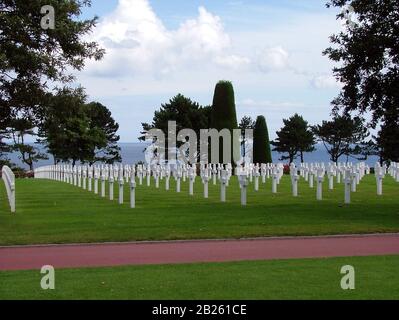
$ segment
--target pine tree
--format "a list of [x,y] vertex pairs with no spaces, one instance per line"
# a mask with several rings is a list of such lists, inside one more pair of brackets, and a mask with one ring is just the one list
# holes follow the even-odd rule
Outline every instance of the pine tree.
[[274,145],[273,151],[276,151],[280,153],[285,153],[289,155],[282,155],[280,159],[283,160],[289,160],[291,164],[299,154],[301,158],[301,162],[304,162],[304,152],[311,152],[315,150],[314,146],[316,143],[314,135],[309,126],[307,121],[304,120],[302,116],[296,114],[288,119],[283,119],[284,126],[280,130],[276,132],[277,136],[276,140],[270,144]]

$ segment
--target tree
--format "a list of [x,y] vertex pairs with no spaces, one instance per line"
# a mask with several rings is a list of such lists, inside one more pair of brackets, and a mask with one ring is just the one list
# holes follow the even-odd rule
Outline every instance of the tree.
[[289,159],[290,163],[292,163],[299,153],[302,162],[304,162],[304,152],[311,152],[315,150],[314,146],[316,143],[314,135],[307,121],[304,120],[302,116],[296,114],[288,119],[283,119],[284,126],[280,130],[276,132],[277,136],[276,140],[271,143],[275,148],[272,150],[281,153],[288,153],[288,156],[282,156],[281,160]]
[[[168,103],[162,104],[160,110],[155,111],[152,123],[142,123],[143,131],[141,132],[142,136],[138,137],[140,141],[145,141],[147,132],[152,129],[159,129],[168,134],[168,121],[176,121],[176,128],[177,132],[186,128],[194,130],[199,137],[200,135],[200,130],[209,127],[210,123],[210,117],[211,107],[207,106],[207,107],[200,106],[199,103],[195,102],[181,94],[179,94],[170,99]],[[168,157],[168,150],[167,137],[166,135],[165,148],[165,156]],[[184,142],[177,142],[177,147],[181,146]]]
[[[211,116],[211,128],[216,129],[219,131],[226,129],[230,130],[232,138],[231,143],[231,161],[239,156],[234,157],[233,138],[233,130],[238,128],[236,112],[235,98],[233,84],[229,81],[220,81],[216,84],[214,93],[213,100]],[[220,140],[219,147],[219,162],[223,161],[222,157],[223,153],[223,144]]]
[[382,164],[381,153],[381,151],[376,141],[377,138],[374,136],[372,136],[372,139],[366,140],[365,141],[360,143],[355,150],[354,154],[360,156],[355,158],[359,159],[357,160],[363,161],[367,160],[369,156],[376,156],[380,157],[381,161],[381,165]]
[[[8,122],[8,129],[19,140],[18,149],[31,155],[32,151],[23,141],[22,137],[18,137],[17,131],[26,134],[33,133],[43,114],[43,109],[48,101],[49,84],[69,83],[73,81],[74,77],[70,72],[74,70],[81,70],[84,66],[86,59],[101,59],[104,54],[103,50],[98,47],[97,43],[85,41],[85,36],[89,34],[95,26],[97,18],[85,20],[79,18],[83,6],[90,6],[90,0],[75,0],[63,1],[51,0],[44,2],[40,0],[14,0],[0,0],[0,108],[9,108],[12,121]],[[43,16],[41,9],[43,5],[52,5],[55,11],[55,29],[42,28],[41,23]],[[28,161],[35,161],[35,155],[27,157]],[[28,127],[21,127],[24,123]],[[18,128],[12,126],[18,124]]]
[[255,123],[253,136],[254,140],[253,145],[253,158],[254,156],[253,163],[272,163],[272,159],[270,145],[268,130],[266,122],[264,116],[258,116]]
[[6,155],[10,150],[9,145],[2,141],[6,137],[0,132],[0,168],[5,165],[9,165],[10,163],[10,159],[8,159]]
[[399,114],[398,110],[392,110],[392,113],[388,113],[385,115],[386,121],[382,124],[377,136],[376,141],[379,151],[380,160],[381,164],[384,162],[389,162],[393,161],[395,162],[399,161],[399,147],[398,143],[399,137]]
[[313,131],[317,138],[322,141],[327,151],[330,155],[330,160],[336,163],[343,154],[349,157],[349,155],[358,153],[357,150],[359,144],[363,143],[365,138],[368,136],[367,128],[364,126],[363,121],[360,117],[356,117],[352,118],[346,114],[342,115],[334,114],[333,119],[329,121],[323,121],[321,125],[317,125],[313,127]]
[[9,161],[10,160],[6,157],[6,153],[9,152],[9,146],[1,140],[4,139],[4,135],[3,137],[0,132],[0,167]]
[[251,117],[247,116],[244,116],[241,120],[239,124],[239,129],[241,129],[241,144],[242,154],[244,158],[246,155],[246,146],[248,142],[246,138],[245,131],[249,129],[254,129],[255,125],[255,121],[253,121]]
[[9,137],[6,129],[8,125],[10,115],[9,110],[8,108],[0,108],[0,168],[4,165],[9,164],[9,160],[6,156],[6,155],[10,150],[9,145],[3,141],[5,139]]
[[45,110],[45,116],[40,128],[39,134],[42,139],[41,141],[47,148],[49,153],[53,155],[55,164],[62,161],[67,162],[71,160],[73,165],[78,161],[84,162],[85,159],[93,157],[92,150],[95,143],[93,140],[97,139],[97,133],[90,131],[90,125],[89,120],[83,109],[86,97],[82,88],[75,89],[63,88],[52,97]]
[[33,172],[33,167],[34,163],[40,160],[44,160],[48,158],[46,154],[41,152],[40,149],[32,144],[25,143],[26,136],[36,136],[34,128],[34,123],[29,118],[11,119],[12,137],[14,143],[10,150],[15,151],[20,154],[20,160],[24,163],[29,166],[29,170]]
[[121,139],[117,133],[119,127],[118,123],[114,120],[110,111],[107,107],[98,102],[91,102],[91,103],[84,105],[85,113],[90,120],[90,126],[93,131],[97,128],[100,129],[104,132],[105,138],[96,146],[95,155],[92,159],[88,159],[89,163],[100,162],[111,164],[115,162],[121,162],[122,160],[120,153],[120,148],[117,143]]
[[[370,114],[371,119],[369,126],[375,129],[379,123],[386,128],[394,129],[398,122],[397,117],[391,115],[398,112],[399,100],[399,61],[398,38],[399,2],[395,0],[374,1],[366,0],[330,0],[326,6],[331,7],[345,8],[348,4],[353,7],[356,18],[356,24],[350,23],[346,29],[338,34],[330,36],[330,40],[333,46],[325,50],[324,54],[340,66],[333,69],[335,75],[343,84],[342,90],[332,103],[335,111],[342,110],[346,112],[357,111],[361,117],[365,114]],[[399,139],[392,139],[390,134],[382,134],[378,143],[384,144],[384,158],[398,161]],[[336,17],[341,19],[345,16],[344,11]],[[383,140],[389,138],[389,143]]]
[[120,139],[116,134],[118,127],[107,108],[99,103],[94,102],[86,104],[86,96],[82,88],[73,89],[64,88],[54,96],[46,109],[45,118],[41,126],[40,135],[49,152],[53,155],[55,163],[62,161],[66,162],[71,161],[74,166],[77,161],[84,163],[87,162],[91,164],[98,161],[109,163],[120,160],[119,148],[116,143]]

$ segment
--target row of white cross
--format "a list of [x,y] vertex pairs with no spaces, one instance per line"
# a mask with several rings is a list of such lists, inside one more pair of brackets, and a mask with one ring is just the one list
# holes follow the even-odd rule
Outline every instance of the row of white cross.
[[[323,183],[326,176],[328,180],[328,190],[334,190],[334,177],[337,183],[341,183],[343,181],[345,186],[344,190],[345,190],[344,200],[345,204],[349,204],[351,201],[351,192],[356,192],[357,186],[365,175],[370,173],[370,167],[362,162],[357,164],[349,163],[328,163],[326,166],[324,163],[318,164],[313,164],[303,163],[297,168],[294,163],[290,165],[290,172],[293,197],[298,196],[298,182],[300,177],[303,177],[305,181],[309,181],[309,187],[314,188],[314,180],[316,180],[316,200],[323,200]],[[380,193],[376,194],[382,194],[382,188]],[[382,185],[382,178],[381,180],[381,187]]]
[[[105,191],[106,181],[109,185],[109,199],[114,200],[114,184],[117,183],[119,187],[119,203],[123,204],[123,192],[125,183],[129,183],[130,189],[130,207],[135,208],[135,199],[136,179],[141,186],[146,180],[147,187],[151,185],[151,180],[154,180],[156,189],[160,187],[160,181],[165,180],[165,190],[170,190],[170,178],[174,178],[176,182],[176,192],[181,192],[181,181],[189,180],[189,194],[194,196],[194,186],[196,178],[200,177],[204,187],[203,192],[204,198],[208,198],[208,186],[210,182],[214,184],[220,183],[220,202],[226,202],[226,189],[234,172],[238,179],[241,192],[241,204],[245,206],[247,202],[247,188],[249,183],[253,183],[255,192],[259,190],[259,179],[264,183],[271,177],[272,183],[272,193],[277,193],[278,186],[284,173],[284,167],[283,163],[270,164],[248,164],[234,168],[231,164],[224,165],[220,164],[202,164],[198,167],[194,165],[111,165],[80,166],[60,165],[41,167],[35,170],[35,178],[51,179],[66,182],[93,192],[93,180],[94,182],[94,193],[106,197]],[[290,172],[292,192],[293,197],[298,196],[298,182],[301,177],[309,183],[309,187],[313,189],[316,180],[316,200],[322,200],[323,196],[322,187],[325,176],[327,176],[330,190],[334,189],[334,177],[337,183],[345,182],[345,203],[349,205],[351,192],[356,192],[356,188],[364,176],[370,173],[370,167],[362,162],[357,164],[349,163],[328,164],[320,163],[302,163],[298,167],[294,164],[290,164]],[[375,173],[377,184],[377,194],[382,195],[382,181],[387,172],[393,176],[399,183],[399,164],[393,162],[389,168],[376,164]]]

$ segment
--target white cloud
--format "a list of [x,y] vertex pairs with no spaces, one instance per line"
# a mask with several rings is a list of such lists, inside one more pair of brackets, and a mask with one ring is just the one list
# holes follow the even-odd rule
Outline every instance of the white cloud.
[[311,81],[312,86],[318,89],[331,89],[342,88],[342,83],[336,80],[334,76],[326,74],[323,75],[315,76]]
[[249,67],[251,63],[251,59],[248,58],[243,56],[235,55],[229,55],[225,56],[219,56],[214,59],[215,63],[220,66],[232,69],[238,69],[245,68]]
[[277,47],[266,48],[258,52],[258,66],[261,71],[265,72],[276,71],[280,71],[289,68],[289,54],[285,49],[280,46],[275,46]]
[[89,62],[88,69],[91,74],[109,76],[134,76],[138,74],[152,74],[157,77],[194,64],[213,64],[234,69],[238,66],[249,64],[250,59],[229,53],[231,46],[231,39],[225,31],[220,18],[207,11],[204,7],[199,7],[197,18],[183,21],[177,30],[168,30],[154,12],[148,0],[120,0],[117,9],[101,20],[93,35],[94,39],[99,42],[101,46],[105,48],[107,53],[101,64]]
[[119,0],[118,6],[113,12],[101,19],[92,36],[107,52],[100,64],[89,60],[87,68],[90,75],[98,76],[135,77],[143,75],[151,75],[156,78],[187,68],[203,70],[208,67],[235,70],[247,70],[267,72],[276,71],[281,71],[289,67],[289,53],[281,46],[268,47],[257,51],[253,58],[234,52],[231,38],[225,30],[220,17],[209,12],[203,7],[199,7],[197,17],[183,21],[176,30],[168,30],[153,10],[148,0]]
[[197,19],[191,19],[186,21],[181,24],[179,29],[173,34],[176,42],[176,47],[181,50],[183,57],[201,58],[209,54],[211,55],[216,54],[221,54],[225,49],[230,47],[231,43],[230,37],[225,32],[221,21],[219,17],[213,15],[203,7],[199,7],[199,15]]

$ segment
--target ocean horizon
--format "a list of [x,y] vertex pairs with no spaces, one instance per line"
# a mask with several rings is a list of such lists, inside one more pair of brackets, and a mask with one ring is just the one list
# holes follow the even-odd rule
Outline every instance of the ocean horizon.
[[[122,163],[127,164],[134,164],[140,162],[140,161],[145,162],[145,155],[144,151],[148,143],[142,142],[136,142],[134,143],[119,143],[121,150]],[[326,163],[331,162],[330,158],[323,144],[320,143],[315,146],[316,150],[313,152],[304,154],[304,162],[324,162]],[[20,167],[27,169],[29,168],[27,165],[23,164],[19,157],[18,153],[14,152],[6,155],[15,164]],[[48,155],[49,159],[39,161],[34,164],[34,168],[42,166],[55,164],[52,156]],[[371,167],[374,167],[375,163],[379,160],[377,156],[372,156],[363,161]],[[282,154],[276,152],[272,152],[273,162],[279,162],[288,163],[288,160],[281,161],[280,159]],[[346,156],[341,156],[338,162],[347,162]],[[348,162],[357,162],[360,161],[353,157],[349,157]],[[294,162],[299,165],[300,159],[298,157]],[[45,152],[44,147],[40,151]]]

